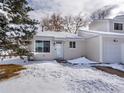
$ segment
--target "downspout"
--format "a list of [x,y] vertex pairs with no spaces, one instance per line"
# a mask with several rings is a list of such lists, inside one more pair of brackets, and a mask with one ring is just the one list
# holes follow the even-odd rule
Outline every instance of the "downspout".
[[63,41],[63,59],[65,59],[64,53],[65,41]]
[[99,58],[99,62],[101,62],[102,64],[103,60],[103,39],[101,35],[99,37],[99,45],[100,43],[99,51],[100,57]]

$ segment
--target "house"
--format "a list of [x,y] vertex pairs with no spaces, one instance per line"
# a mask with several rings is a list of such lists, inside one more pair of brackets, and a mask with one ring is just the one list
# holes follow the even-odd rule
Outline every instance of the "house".
[[32,41],[32,43],[29,47],[29,49],[33,52],[34,56],[34,59],[37,60],[45,60],[62,59],[71,59],[80,57],[85,55],[85,46],[84,42],[85,44],[84,38],[79,36],[75,34],[73,34],[66,32],[56,32],[50,31],[47,31],[43,32],[38,32],[34,37]]
[[124,15],[120,15],[122,16],[116,16],[115,18],[111,19],[95,20],[89,25],[89,29],[88,31],[84,30],[83,31],[79,31],[79,36],[86,37],[88,38],[86,40],[85,38],[86,53],[86,57],[94,61],[100,62],[111,63],[123,62],[124,64]]
[[89,30],[80,30],[78,34],[79,35],[69,33],[67,32],[55,32],[51,31],[39,32],[35,35],[32,41],[32,43],[29,47],[29,49],[33,52],[35,61],[36,60],[44,60],[63,59],[67,59],[65,60],[77,58],[83,56],[84,56],[93,61],[105,63],[124,63],[124,15],[120,16],[118,16],[112,19],[94,20],[89,26]]

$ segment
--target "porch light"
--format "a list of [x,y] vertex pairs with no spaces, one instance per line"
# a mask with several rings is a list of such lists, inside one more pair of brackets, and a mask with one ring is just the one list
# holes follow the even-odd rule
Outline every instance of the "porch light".
[[118,40],[116,39],[114,39],[113,42],[118,42]]

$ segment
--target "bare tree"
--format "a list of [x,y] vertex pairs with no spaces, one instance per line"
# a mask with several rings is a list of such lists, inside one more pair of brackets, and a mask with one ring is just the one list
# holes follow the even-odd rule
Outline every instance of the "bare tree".
[[42,19],[41,23],[42,29],[43,32],[44,30],[47,31],[56,31],[56,32],[60,31],[64,31],[72,33],[75,33],[76,34],[80,28],[86,26],[87,25],[87,21],[84,16],[80,16],[80,14],[77,16],[68,16],[62,17],[61,15],[57,14],[54,13],[54,14],[48,17]]
[[63,29],[63,18],[58,14],[53,13],[55,14],[52,15],[42,19],[41,24],[42,28],[42,32],[44,30],[49,31],[47,30],[54,31],[62,31]]
[[47,16],[48,17],[44,17],[41,22],[41,24],[40,22],[42,29],[42,33],[45,29],[45,31],[48,31],[50,27],[49,22],[49,17]]
[[75,34],[79,31],[80,28],[86,26],[88,22],[85,18],[84,20],[84,16],[81,16],[79,15],[74,17],[70,16],[65,16],[64,19],[64,27],[65,31],[72,33],[76,33]]
[[102,8],[97,10],[92,13],[90,17],[92,20],[97,19],[105,19],[105,17],[109,16],[112,9],[116,8],[118,6],[116,5],[109,5],[102,7]]

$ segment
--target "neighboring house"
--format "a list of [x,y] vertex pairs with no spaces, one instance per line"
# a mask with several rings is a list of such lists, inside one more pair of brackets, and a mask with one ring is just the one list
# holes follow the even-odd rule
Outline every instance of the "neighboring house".
[[124,33],[124,15],[119,15],[121,16],[116,16],[115,18],[111,19],[105,19],[95,20],[92,22],[91,23],[89,26],[89,30],[100,31],[111,32]]
[[37,60],[45,60],[62,59],[71,59],[80,57],[85,55],[85,46],[84,42],[85,44],[84,38],[77,35],[65,32],[54,32],[47,31],[43,32],[38,32],[34,37],[32,41],[32,43],[30,47],[30,49],[34,54],[34,59]]

